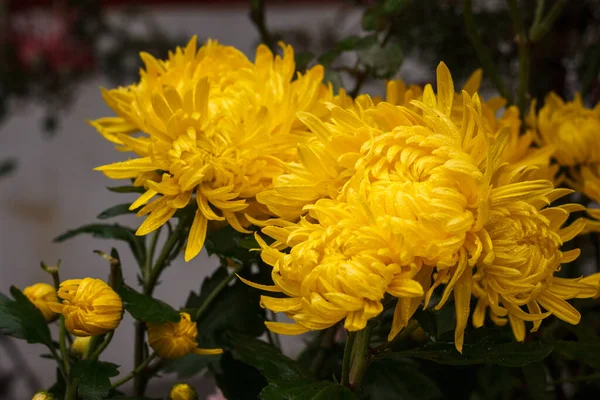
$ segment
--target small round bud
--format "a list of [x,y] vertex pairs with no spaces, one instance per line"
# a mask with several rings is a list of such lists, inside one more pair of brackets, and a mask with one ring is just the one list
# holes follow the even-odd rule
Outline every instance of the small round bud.
[[56,400],[56,398],[50,393],[46,391],[42,390],[43,391],[39,391],[33,396],[32,400]]
[[55,288],[51,285],[46,283],[37,283],[27,287],[22,291],[25,295],[41,312],[48,323],[57,317],[57,314],[50,308],[49,303],[53,303],[58,302],[58,300]]
[[169,322],[158,324],[148,324],[148,340],[149,344],[158,354],[161,358],[172,359],[179,358],[191,353],[202,354],[222,354],[222,349],[198,349],[196,338],[198,333],[196,323],[192,321],[188,313],[182,312],[180,322]]
[[51,310],[64,314],[66,329],[77,337],[96,336],[114,330],[120,323],[123,312],[123,305],[120,297],[110,286],[100,279],[86,278],[68,280],[61,283],[58,295],[64,301],[61,303],[50,303]]
[[83,356],[88,350],[89,344],[91,339],[91,335],[86,337],[76,337],[72,344],[71,349],[74,353],[80,356]]
[[173,386],[170,391],[168,399],[171,400],[197,400],[198,398],[196,391],[189,385],[184,383],[180,383]]

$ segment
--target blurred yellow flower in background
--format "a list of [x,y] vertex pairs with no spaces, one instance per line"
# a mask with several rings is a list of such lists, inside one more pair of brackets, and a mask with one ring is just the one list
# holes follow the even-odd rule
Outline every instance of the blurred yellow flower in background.
[[182,312],[180,322],[167,322],[159,324],[148,323],[148,343],[156,352],[161,358],[172,359],[179,358],[192,353],[213,355],[222,353],[222,349],[200,349],[196,340],[198,333],[197,326],[188,313]]
[[112,179],[134,179],[134,185],[142,185],[148,190],[131,205],[131,210],[143,206],[138,215],[148,215],[136,233],[144,235],[158,228],[171,218],[175,212],[195,200],[198,206],[185,253],[186,261],[195,257],[203,247],[208,221],[226,221],[238,231],[246,233],[244,213],[260,217],[267,210],[255,203],[254,196],[270,187],[273,178],[283,173],[286,162],[296,160],[296,145],[308,135],[308,131],[296,118],[296,111],[309,111],[324,118],[329,113],[321,101],[332,99],[332,88],[322,83],[324,69],[319,64],[294,79],[295,67],[293,48],[282,44],[283,56],[276,56],[264,45],[258,46],[254,64],[236,49],[210,40],[197,50],[195,36],[184,49],[178,48],[165,61],[156,59],[146,53],[140,53],[145,65],[138,84],[103,92],[104,99],[119,117],[100,118],[92,123],[104,137],[116,144],[119,150],[136,153],[138,158],[96,168]]
[[37,283],[27,287],[23,290],[23,294],[40,310],[47,322],[54,320],[58,315],[50,308],[49,303],[59,302],[58,300],[55,287],[46,283]]
[[197,394],[193,387],[187,384],[183,383],[178,383],[173,386],[170,390],[168,400],[197,400],[198,398]]
[[114,330],[120,323],[123,312],[123,305],[120,297],[111,287],[101,280],[87,277],[83,279],[72,279],[61,282],[57,295],[62,299],[62,303],[50,303],[50,308],[55,312],[63,314],[66,328],[70,333],[80,337],[95,336]]

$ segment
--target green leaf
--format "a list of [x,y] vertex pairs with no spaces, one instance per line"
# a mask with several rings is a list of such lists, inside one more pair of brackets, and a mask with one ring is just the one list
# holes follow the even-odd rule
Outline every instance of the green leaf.
[[369,367],[365,375],[362,386],[369,399],[386,400],[404,399],[423,400],[441,399],[445,396],[443,396],[435,381],[420,372],[418,364],[409,359],[393,359],[381,359],[373,362]]
[[54,346],[48,326],[42,314],[17,287],[11,286],[10,291],[14,299],[14,301],[3,295],[0,301],[0,332],[14,337],[26,340],[29,343],[37,343],[46,345],[50,348],[54,348]]
[[209,231],[204,245],[209,255],[217,254],[220,257],[229,257],[241,261],[257,261],[259,258],[259,252],[249,250],[249,247],[254,249],[259,248],[253,235],[246,234],[235,231],[230,225],[215,231]]
[[123,301],[125,309],[129,312],[134,319],[148,323],[153,323],[176,322],[180,321],[180,313],[167,304],[148,295],[136,291],[124,284],[118,292],[119,295]]
[[424,310],[420,308],[415,312],[414,317],[419,323],[421,327],[429,336],[434,338],[437,340],[447,332],[454,331],[455,323],[455,313],[453,303],[449,303],[448,305],[437,311],[432,309],[428,309]]
[[71,370],[71,377],[79,379],[78,391],[78,395],[85,400],[101,400],[107,397],[111,388],[110,378],[118,375],[118,366],[114,364],[106,362],[102,362],[95,360],[81,360],[74,364]]
[[122,203],[124,204],[119,204],[111,207],[101,212],[97,217],[99,219],[106,219],[122,215],[129,214],[135,214],[139,208],[132,210],[129,209],[130,205],[129,203]]
[[167,372],[176,373],[179,379],[183,379],[190,378],[201,372],[208,367],[209,363],[214,362],[216,356],[207,357],[202,355],[193,354],[189,354],[178,359],[166,360],[165,365],[161,370]]
[[454,343],[429,343],[421,348],[384,354],[378,357],[396,359],[410,357],[424,359],[443,364],[456,365],[487,364],[495,364],[510,367],[519,367],[534,362],[542,360],[552,352],[553,346],[539,342],[532,342],[522,343],[512,342],[498,344],[492,343],[464,344],[462,354],[455,349]]
[[260,393],[260,398],[264,400],[302,400],[307,399],[330,400],[334,399],[357,400],[357,398],[349,389],[335,383],[327,381],[318,381],[295,361],[285,356],[278,350],[262,341],[238,335],[229,334],[229,339],[240,359],[246,363],[258,369],[270,384]]
[[552,343],[557,352],[567,358],[581,361],[596,369],[600,369],[600,340],[588,341],[565,341],[561,340],[559,341],[552,341]]
[[0,177],[3,177],[10,174],[15,170],[16,166],[16,162],[13,160],[5,160],[0,162]]
[[144,265],[146,254],[144,237],[136,236],[133,229],[116,224],[111,225],[107,224],[89,224],[73,230],[70,230],[54,239],[54,242],[62,242],[83,234],[89,234],[96,238],[112,239],[124,241],[128,243],[139,265]]
[[522,367],[522,371],[525,379],[526,387],[533,400],[550,400],[551,393],[546,392],[547,385],[546,380],[547,376],[545,364],[541,362],[533,362]]
[[403,53],[402,48],[398,42],[394,41],[390,41],[382,47],[377,43],[370,46],[358,52],[359,61],[369,69],[370,75],[376,78],[387,79],[391,78],[399,69],[403,61]]
[[305,71],[309,63],[313,60],[314,56],[313,52],[307,51],[306,52],[302,52],[295,54],[295,58],[296,68],[297,71]]
[[142,187],[134,186],[118,186],[116,187],[107,187],[108,190],[112,192],[121,193],[138,193],[140,194],[145,193],[146,190]]
[[[250,287],[237,279],[234,284],[226,287],[212,300],[209,306],[198,321],[199,342],[201,347],[219,347],[223,345],[223,334],[227,331],[233,331],[250,336],[259,336],[265,331],[264,318],[265,312],[260,306],[260,291]],[[204,280],[200,294],[190,293],[185,308],[196,309],[202,306],[209,296],[221,282],[230,275],[225,267],[220,267],[212,275]],[[254,280],[256,276],[252,275],[249,279]]]
[[62,399],[65,397],[66,389],[66,383],[64,378],[59,368],[56,368],[56,378],[55,383],[47,390],[58,399]]
[[402,10],[407,4],[408,0],[385,0],[382,9],[385,14],[395,14]]
[[305,382],[301,381],[300,383],[293,383],[288,386],[282,387],[271,385],[267,386],[260,394],[261,400],[304,400],[308,399],[315,400],[358,400],[358,397],[348,388],[330,381],[310,382]]
[[324,66],[328,66],[344,52],[351,51],[357,51],[367,49],[378,44],[376,35],[362,36],[364,37],[352,36],[343,39],[336,43],[332,50],[323,54],[318,58],[318,62]]
[[257,369],[241,361],[234,359],[230,352],[226,352],[221,357],[219,366],[220,371],[213,371],[216,382],[226,399],[247,400],[255,400],[267,384],[266,380]]

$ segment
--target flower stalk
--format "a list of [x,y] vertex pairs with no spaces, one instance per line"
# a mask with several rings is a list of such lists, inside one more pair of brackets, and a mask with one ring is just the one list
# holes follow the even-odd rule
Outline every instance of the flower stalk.
[[524,118],[527,110],[527,100],[529,89],[530,67],[530,51],[529,40],[520,10],[516,0],[508,0],[510,15],[515,32],[519,50],[519,71],[517,104],[520,112],[521,118]]
[[349,387],[353,390],[357,390],[360,386],[360,384],[370,362],[370,357],[368,353],[369,349],[369,345],[372,329],[372,325],[368,325],[362,330],[357,333],[352,348],[352,352],[351,357],[352,359],[349,374]]

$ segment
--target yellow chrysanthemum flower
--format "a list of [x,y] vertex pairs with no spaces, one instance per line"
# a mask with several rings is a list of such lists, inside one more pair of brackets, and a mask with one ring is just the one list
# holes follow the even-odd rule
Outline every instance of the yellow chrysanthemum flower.
[[32,400],[56,400],[55,396],[54,396],[50,393],[46,391],[42,390],[43,391],[38,391],[32,398]]
[[[350,196],[348,203],[322,199],[309,209],[309,218],[303,218],[297,223],[290,223],[283,220],[270,220],[262,232],[277,240],[270,247],[257,235],[262,251],[261,255],[264,262],[273,267],[272,276],[275,286],[259,285],[243,280],[252,286],[265,290],[285,293],[290,298],[261,297],[261,305],[275,312],[284,312],[294,320],[293,324],[274,322],[267,322],[268,329],[283,334],[297,334],[312,330],[325,329],[343,319],[345,328],[350,331],[363,330],[368,320],[383,312],[382,301],[386,293],[399,297],[422,297],[423,290],[420,284],[413,279],[421,267],[413,263],[410,255],[406,252],[402,236],[392,216],[385,214],[383,208],[368,207],[364,200],[357,196]],[[277,248],[291,246],[289,255]]]
[[66,280],[62,282],[58,291],[58,297],[62,298],[62,303],[49,303],[51,309],[55,312],[63,314],[67,331],[78,337],[95,336],[114,330],[120,323],[123,312],[123,305],[120,297],[110,286],[100,279],[86,278]]
[[200,349],[196,340],[198,333],[197,326],[188,313],[182,312],[180,322],[169,322],[158,324],[148,324],[148,343],[157,353],[161,357],[168,359],[172,359],[179,358],[191,353],[200,354],[222,354],[222,349]]
[[[135,179],[135,185],[143,185],[148,190],[131,205],[131,210],[145,205],[137,215],[149,215],[136,232],[142,236],[156,229],[170,219],[176,211],[195,200],[198,206],[185,253],[185,259],[189,260],[198,254],[204,243],[208,221],[226,221],[238,231],[246,232],[244,214],[261,215],[267,210],[255,203],[254,196],[270,187],[273,178],[283,172],[285,163],[296,159],[296,146],[307,134],[307,130],[296,118],[296,111],[308,111],[324,117],[329,113],[320,100],[333,100],[332,89],[322,83],[324,71],[320,64],[294,79],[294,53],[292,47],[282,45],[283,57],[276,56],[264,45],[258,46],[254,64],[235,48],[209,41],[197,51],[195,36],[184,49],[179,48],[163,62],[141,52],[145,65],[139,84],[102,92],[105,100],[119,117],[102,118],[92,123],[105,138],[117,144],[119,150],[135,152],[139,158],[96,168],[112,179]],[[130,135],[139,131],[141,136]]]
[[170,390],[168,400],[197,400],[198,398],[197,394],[194,388],[187,384],[183,383],[178,383],[173,386]]
[[49,307],[49,303],[59,302],[58,300],[55,287],[46,283],[38,283],[27,287],[23,290],[23,294],[40,310],[47,322],[54,320],[58,315]]
[[554,156],[560,165],[570,167],[580,165],[600,162],[600,148],[598,144],[598,132],[600,132],[600,103],[593,109],[589,109],[584,106],[580,94],[576,95],[573,101],[567,103],[554,93],[550,93],[545,99],[544,105],[536,116],[535,111],[535,101],[532,105],[529,122],[535,130],[541,143],[552,146],[554,150]]
[[[571,212],[581,210],[577,205],[545,208],[551,201],[568,193],[536,175],[547,164],[548,150],[530,155],[531,164],[512,165],[507,161],[519,153],[523,142],[514,139],[519,126],[487,117],[479,97],[463,91],[459,97],[455,95],[451,76],[445,65],[441,63],[437,71],[438,94],[428,85],[424,88],[422,101],[412,101],[409,107],[399,107],[383,102],[367,109],[344,109],[331,105],[331,119],[327,123],[307,113],[299,116],[325,146],[343,138],[352,146],[327,146],[326,156],[304,159],[305,170],[322,174],[310,184],[310,174],[302,175],[307,184],[287,188],[289,197],[307,187],[312,188],[324,181],[332,182],[340,160],[346,161],[348,180],[327,193],[336,201],[322,200],[306,208],[310,213],[297,224],[279,220],[267,221],[263,232],[277,240],[271,246],[261,243],[264,261],[273,266],[275,288],[289,295],[290,299],[262,299],[265,307],[286,312],[298,323],[288,332],[323,328],[346,316],[327,296],[331,293],[362,293],[365,284],[347,280],[361,270],[344,256],[339,259],[352,267],[339,278],[340,261],[328,259],[339,245],[355,259],[353,251],[370,240],[359,235],[361,226],[387,236],[386,227],[396,234],[387,241],[366,244],[380,255],[401,252],[392,264],[397,268],[410,268],[410,278],[418,282],[426,293],[425,307],[438,285],[446,286],[435,308],[440,309],[453,295],[457,318],[455,340],[457,349],[462,350],[472,294],[478,297],[481,305],[474,322],[479,327],[486,306],[492,308],[493,319],[500,324],[507,315],[518,341],[524,338],[524,321],[539,321],[551,313],[568,322],[577,323],[574,309],[564,300],[575,297],[589,297],[597,294],[597,288],[583,281],[553,278],[560,265],[576,258],[579,250],[561,253],[560,246],[584,228],[583,219],[567,227],[561,227]],[[390,340],[404,327],[422,300],[419,296],[399,296]],[[359,266],[384,282],[378,285],[370,283],[373,299],[382,299],[385,289],[386,261],[369,259]],[[355,232],[341,239],[327,236],[334,233],[338,222]],[[357,195],[364,214],[348,211]],[[364,324],[366,312],[359,308],[360,325],[345,324],[359,330]],[[292,247],[288,256],[278,251],[284,246]],[[270,324],[270,328],[284,333],[283,326]],[[342,310],[347,312],[351,302],[347,299]],[[338,278],[345,284],[332,285]]]

